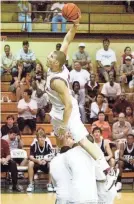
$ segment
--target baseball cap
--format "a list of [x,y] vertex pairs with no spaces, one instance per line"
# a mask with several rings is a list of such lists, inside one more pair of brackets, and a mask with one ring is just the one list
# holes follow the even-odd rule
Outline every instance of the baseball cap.
[[103,63],[103,66],[111,66],[111,64],[110,60],[106,59],[105,59]]
[[128,56],[124,59],[126,60],[130,60],[133,59],[129,56]]
[[80,47],[85,47],[85,44],[84,43],[80,43],[79,46]]

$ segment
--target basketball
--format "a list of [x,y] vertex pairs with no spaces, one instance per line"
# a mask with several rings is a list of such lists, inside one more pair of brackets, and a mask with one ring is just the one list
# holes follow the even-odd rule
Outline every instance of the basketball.
[[72,3],[68,3],[66,4],[65,4],[62,10],[62,14],[64,18],[70,21],[72,20],[76,20],[79,16],[78,12],[79,13],[80,13],[80,9],[77,7],[78,6]]

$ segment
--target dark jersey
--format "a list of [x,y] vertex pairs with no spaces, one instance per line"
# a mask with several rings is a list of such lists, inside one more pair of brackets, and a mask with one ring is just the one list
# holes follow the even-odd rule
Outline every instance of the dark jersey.
[[132,159],[134,160],[134,144],[133,146],[130,151],[130,148],[129,150],[127,145],[124,151],[124,159],[128,161]]
[[34,158],[40,160],[44,159],[44,156],[50,154],[52,152],[51,149],[50,145],[45,141],[44,146],[45,147],[40,147],[38,142],[37,142],[30,147],[30,155],[34,156]]

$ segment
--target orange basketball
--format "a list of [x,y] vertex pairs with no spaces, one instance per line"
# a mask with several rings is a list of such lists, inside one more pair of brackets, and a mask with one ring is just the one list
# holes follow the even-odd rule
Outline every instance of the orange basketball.
[[66,3],[68,4],[65,4],[62,10],[62,13],[63,17],[70,21],[72,20],[76,20],[79,16],[80,10],[75,4],[71,3]]

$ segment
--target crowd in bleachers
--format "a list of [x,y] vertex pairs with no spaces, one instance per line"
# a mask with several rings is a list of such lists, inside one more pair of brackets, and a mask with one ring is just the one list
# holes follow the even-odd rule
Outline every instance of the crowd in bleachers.
[[[109,47],[111,42],[107,38],[103,40],[103,48],[97,51],[96,56],[97,72],[96,72],[89,54],[86,50],[85,52],[86,47],[84,43],[80,43],[78,46],[78,51],[74,52],[71,65],[68,60],[70,56],[67,56],[66,65],[62,66],[67,76],[73,96],[77,99],[78,103],[82,122],[87,123],[92,125],[91,130],[94,137],[95,141],[100,147],[104,153],[107,161],[109,162],[110,166],[116,166],[117,164],[113,154],[113,148],[116,148],[120,150],[120,156],[119,165],[120,169],[130,166],[128,169],[134,171],[134,119],[134,57],[130,47],[126,47],[121,57],[121,63],[119,68],[117,66],[116,53]],[[1,130],[2,140],[2,147],[9,144],[9,149],[23,148],[21,137],[27,125],[30,129],[32,135],[36,134],[37,140],[33,142],[30,148],[30,158],[28,166],[29,184],[27,191],[33,191],[34,187],[33,182],[33,176],[39,169],[46,173],[49,171],[49,157],[42,161],[38,160],[40,156],[39,151],[43,155],[50,154],[52,147],[47,138],[43,129],[36,130],[36,123],[39,121],[44,123],[45,115],[51,110],[51,106],[45,88],[47,72],[45,73],[42,63],[37,60],[34,52],[29,47],[29,41],[23,41],[21,49],[16,57],[12,53],[9,45],[4,45],[4,53],[1,60],[1,75],[10,74],[12,75],[10,90],[16,94],[18,113],[17,124],[14,123],[14,116],[11,115],[7,117],[6,124],[2,126]],[[3,166],[7,165],[10,170],[11,167],[9,151],[1,155],[1,162]],[[54,191],[50,178],[47,186],[49,191]],[[127,87],[130,93],[131,99],[130,101],[126,96],[125,87]],[[28,161],[19,160],[16,163],[20,165],[27,165]],[[127,155],[127,152],[132,149],[132,155],[127,157],[127,159],[123,157],[123,154]],[[118,183],[119,191],[121,188],[121,174]],[[13,182],[13,189],[21,190],[16,187],[17,182],[15,179],[15,185]],[[60,50],[61,44],[56,44],[56,50]],[[16,178],[16,173],[14,176],[11,171],[12,181]],[[102,79],[104,83],[101,89],[100,82]],[[23,89],[25,84],[27,85],[27,89]],[[7,144],[3,141],[5,140],[9,143]],[[43,164],[45,167],[41,168]],[[117,73],[117,67],[119,71]]]

